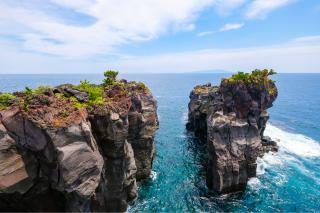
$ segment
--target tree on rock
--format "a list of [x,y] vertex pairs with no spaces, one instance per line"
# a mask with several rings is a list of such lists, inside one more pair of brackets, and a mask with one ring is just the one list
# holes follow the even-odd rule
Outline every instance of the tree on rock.
[[119,72],[118,71],[108,70],[104,72],[105,79],[104,80],[104,84],[107,85],[112,85],[116,80],[116,78]]

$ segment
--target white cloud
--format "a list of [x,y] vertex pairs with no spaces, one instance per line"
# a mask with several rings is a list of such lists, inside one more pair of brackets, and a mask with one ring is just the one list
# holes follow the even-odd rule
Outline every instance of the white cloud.
[[219,29],[220,32],[234,30],[242,28],[244,25],[244,23],[229,23],[225,24],[222,28]]
[[224,15],[229,15],[233,10],[245,4],[248,0],[216,0],[215,3],[214,2],[216,8],[219,13],[220,14],[226,16]]
[[210,35],[215,33],[218,31],[205,31],[203,32],[202,32],[195,34],[199,37]]
[[294,43],[307,43],[311,44],[312,43],[319,44],[320,42],[320,36],[318,35],[314,36],[310,36],[302,37],[297,38],[292,41]]
[[0,73],[99,73],[106,69],[116,69],[123,73],[132,73],[136,72],[151,73],[186,72],[204,70],[217,70],[236,71],[240,70],[247,71],[257,68],[273,68],[280,72],[320,72],[320,62],[319,58],[320,52],[320,36],[311,36],[294,39],[279,45],[246,48],[216,49],[210,49],[182,52],[145,56],[119,56],[109,59],[93,59],[89,60],[73,59],[67,59],[21,51],[18,46],[13,43],[0,42],[1,47],[0,52],[1,64]]
[[248,9],[246,13],[246,17],[249,18],[255,19],[256,18],[265,18],[268,14],[274,10],[287,5],[290,3],[291,3],[295,0],[252,0],[254,1],[250,4]]
[[280,72],[320,72],[320,62],[319,58],[320,52],[320,41],[311,43],[302,41],[310,40],[307,37],[303,37],[278,45],[248,48],[226,49],[209,49],[178,53],[172,53],[143,57],[131,57],[123,59],[107,64],[113,68],[121,70],[127,70],[131,72],[145,72],[151,70],[154,72],[169,72],[173,70],[175,72],[187,72],[201,70],[219,70],[236,71],[240,70],[249,71],[258,68],[273,68]]
[[[25,30],[19,33],[25,41],[24,45],[27,49],[45,53],[70,57],[77,57],[88,56],[96,54],[104,54],[112,52],[120,45],[130,42],[139,42],[157,38],[160,35],[170,30],[193,30],[195,27],[194,22],[199,12],[205,8],[213,4],[214,0],[124,0],[120,1],[116,0],[82,0],[78,1],[56,0],[51,0],[56,4],[62,7],[70,9],[94,18],[96,21],[92,24],[88,26],[83,26],[71,25],[56,16],[48,15],[49,13],[36,7],[21,7],[0,2],[0,20],[10,22],[11,26],[23,26]],[[6,33],[10,34],[16,32],[10,32],[10,27]]]
[[242,28],[245,24],[243,23],[228,23],[226,24],[218,30],[216,31],[206,31],[195,34],[199,37],[215,34],[215,33],[227,31],[234,30]]

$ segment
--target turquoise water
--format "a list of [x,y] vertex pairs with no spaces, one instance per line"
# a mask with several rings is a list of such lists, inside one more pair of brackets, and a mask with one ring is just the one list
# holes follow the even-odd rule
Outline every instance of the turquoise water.
[[[279,96],[270,112],[271,116],[270,123],[266,130],[266,134],[279,141],[280,151],[275,154],[268,154],[262,159],[258,159],[258,177],[250,180],[247,190],[243,194],[218,196],[206,189],[202,156],[204,152],[203,147],[197,144],[197,139],[185,131],[185,126],[187,115],[187,108],[189,92],[197,84],[203,84],[209,82],[217,84],[221,77],[226,77],[231,74],[156,74],[140,75],[122,75],[127,79],[144,81],[151,89],[158,102],[158,111],[160,122],[160,128],[157,133],[156,137],[157,155],[154,162],[153,173],[152,177],[142,183],[139,187],[139,199],[130,207],[129,212],[152,211],[196,212],[203,211],[230,211],[234,212],[253,211],[291,212],[320,211],[320,101],[320,74],[280,74],[274,77],[279,89]],[[81,79],[87,79],[93,82],[99,82],[102,77],[98,75],[0,75],[1,84],[0,91],[9,91],[20,90],[27,86],[33,87],[43,84],[57,85],[65,82],[76,83]]]

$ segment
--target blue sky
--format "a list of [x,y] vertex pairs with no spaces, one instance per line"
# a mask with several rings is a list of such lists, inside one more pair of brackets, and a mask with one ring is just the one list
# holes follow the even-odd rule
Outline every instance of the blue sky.
[[75,1],[65,0],[0,0],[0,73],[99,73],[107,69],[116,69],[123,73],[153,73],[186,72],[215,70],[236,71],[249,71],[256,68],[273,68],[280,72],[320,72],[320,0],[121,0],[79,0]]

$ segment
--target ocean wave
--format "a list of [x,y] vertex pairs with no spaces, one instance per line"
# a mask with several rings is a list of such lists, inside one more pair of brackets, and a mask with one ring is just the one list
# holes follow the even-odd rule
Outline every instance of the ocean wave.
[[303,157],[320,157],[320,143],[304,135],[300,134],[293,133],[287,132],[279,128],[272,125],[268,124],[265,131],[265,135],[266,135],[277,141],[281,151],[289,152],[290,153]]
[[[276,166],[278,171],[273,178],[273,181],[276,185],[280,186],[286,183],[288,178],[287,174],[284,171],[288,165],[292,168],[297,168],[298,171],[312,179],[317,183],[320,182],[319,178],[315,175],[313,171],[309,170],[303,163],[302,158],[305,160],[311,160],[315,158],[320,157],[320,144],[316,141],[309,137],[300,134],[288,132],[272,125],[268,124],[264,134],[268,136],[275,140],[276,140],[279,147],[279,152],[274,153],[272,152],[267,153],[261,158],[257,158],[257,178],[265,174],[266,168],[275,169]],[[250,185],[258,187],[257,180],[253,179]]]
[[261,183],[259,179],[255,177],[251,178],[250,178],[248,182],[248,187],[249,185],[250,189],[255,190],[257,190],[261,188]]

